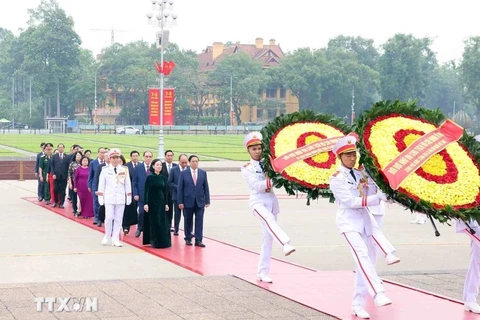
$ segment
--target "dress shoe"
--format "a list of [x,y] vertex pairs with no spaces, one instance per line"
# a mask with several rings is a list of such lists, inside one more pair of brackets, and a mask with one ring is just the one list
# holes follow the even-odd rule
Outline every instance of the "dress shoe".
[[289,244],[284,244],[283,249],[285,256],[287,256],[291,254],[297,250],[292,246]]
[[178,232],[174,232],[174,236],[178,236],[180,234]]
[[99,223],[96,221],[94,221],[93,224],[96,225]]
[[192,246],[192,241],[190,240],[186,240],[186,245],[191,246]]
[[268,275],[264,274],[259,274],[257,275],[258,279],[259,280],[266,283],[272,283],[273,281]]
[[380,307],[392,304],[392,301],[386,297],[384,293],[382,292],[376,294],[374,300],[376,307]]
[[138,229],[137,229],[135,233],[135,237],[137,238],[140,237],[142,231]]
[[122,247],[122,243],[120,241],[116,240],[112,241],[112,246],[118,247]]
[[103,223],[102,222],[98,222],[97,226],[98,224],[98,227],[102,227]]
[[50,205],[50,201],[46,201],[46,205]]
[[128,235],[129,231],[129,229],[125,228],[124,230],[123,228],[123,233],[126,235]]
[[357,306],[352,306],[352,314],[359,318],[364,319],[370,319],[370,315],[368,313],[364,308],[365,307],[361,306],[355,305]]
[[109,241],[110,240],[106,237],[105,236],[102,240],[101,244],[103,245],[107,245]]
[[38,196],[38,201],[43,201],[43,198],[39,197]]
[[59,205],[59,208],[63,209],[65,207],[63,205]]
[[58,205],[55,203],[54,203],[50,206],[53,208],[54,208]]
[[202,247],[206,247],[206,245],[202,242],[200,241],[196,241],[195,244],[195,246]]
[[475,313],[480,314],[480,305],[476,302],[465,302],[464,307],[465,307],[465,311],[467,311]]
[[392,265],[400,262],[400,259],[395,256],[391,253],[389,253],[388,255],[387,253],[386,259],[387,265]]

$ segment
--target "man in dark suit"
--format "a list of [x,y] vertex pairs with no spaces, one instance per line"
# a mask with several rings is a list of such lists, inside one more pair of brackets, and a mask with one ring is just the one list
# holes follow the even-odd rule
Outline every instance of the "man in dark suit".
[[105,148],[104,159],[103,163],[99,164],[95,169],[94,178],[92,182],[92,191],[97,197],[97,201],[99,205],[99,212],[98,219],[97,223],[98,227],[101,227],[103,223],[101,219],[100,218],[100,214],[101,208],[100,210],[101,205],[98,201],[98,192],[100,176],[101,173],[103,168],[110,165],[110,159],[108,155],[109,148]]
[[[162,167],[161,174],[165,177],[166,181],[168,181],[170,173],[173,168],[177,166],[177,164],[173,163],[173,160],[174,154],[172,150],[166,150],[164,156],[165,154],[165,162],[162,163]],[[173,213],[174,212],[173,207],[172,191],[171,188],[168,188],[168,193],[167,197],[168,201],[167,204],[170,210],[166,211],[167,218],[167,222],[171,230],[169,231],[175,231],[172,227]]]
[[129,171],[130,177],[131,182],[133,183],[133,180],[135,168],[139,163],[138,159],[139,157],[139,152],[135,150],[134,150],[130,152],[130,161],[126,163],[126,167],[127,166]]
[[204,170],[198,168],[199,158],[192,154],[189,159],[190,168],[181,172],[178,180],[177,197],[177,202],[180,209],[184,209],[184,231],[185,233],[186,245],[192,245],[191,238],[192,236],[190,232],[193,224],[193,217],[195,214],[195,246],[205,247],[202,241],[203,239],[203,231],[204,211],[210,204],[210,198],[207,174]]
[[[94,219],[93,224],[98,224],[99,222],[99,210],[100,206],[98,202],[98,197],[95,193],[96,189],[94,191],[93,186],[93,184],[97,167],[105,162],[105,152],[106,154],[105,148],[101,147],[98,150],[97,158],[96,159],[91,161],[89,165],[88,188],[91,193],[92,193],[94,213]],[[98,181],[97,184],[98,186]]]
[[[177,194],[177,189],[179,177],[181,172],[188,168],[188,156],[182,153],[179,157],[179,165],[172,168],[169,174],[168,179],[168,183],[170,191],[172,196],[174,211],[174,235],[178,237],[179,227],[182,211],[179,207],[178,209]],[[162,169],[163,171],[163,166]]]
[[37,193],[38,197],[38,201],[42,201],[45,197],[44,196],[44,183],[40,180],[39,169],[40,159],[45,155],[44,150],[45,142],[42,142],[40,145],[41,152],[38,153],[36,158],[35,171],[35,175],[37,178],[38,186]]
[[144,196],[145,182],[148,174],[150,174],[150,165],[152,161],[153,153],[150,151],[145,151],[143,154],[143,161],[140,165],[136,166],[133,181],[133,190],[134,200],[137,201],[138,207],[138,214],[139,212],[137,230],[134,236],[138,238],[143,230],[144,220]]
[[59,152],[52,157],[52,164],[51,169],[53,174],[54,184],[54,201],[52,207],[60,206],[58,208],[64,208],[65,194],[67,184],[68,172],[70,162],[69,160],[69,156],[64,153],[65,147],[61,142],[57,147],[58,151]]

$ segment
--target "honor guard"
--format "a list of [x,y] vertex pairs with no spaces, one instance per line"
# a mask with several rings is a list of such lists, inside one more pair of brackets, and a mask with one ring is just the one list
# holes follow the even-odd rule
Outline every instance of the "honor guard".
[[352,314],[367,320],[370,316],[365,309],[365,302],[367,293],[371,294],[377,307],[388,305],[392,303],[385,295],[383,284],[376,271],[375,265],[376,261],[376,245],[385,256],[388,265],[400,262],[398,258],[394,256],[395,249],[382,233],[378,223],[382,221],[380,217],[383,213],[382,201],[387,201],[386,195],[378,189],[366,172],[354,169],[357,159],[356,138],[352,136],[342,137],[335,145],[333,151],[341,161],[341,166],[330,178],[330,186],[339,208],[336,217],[336,224],[339,231],[345,238],[349,246],[356,265],[355,291],[352,306]]
[[43,193],[44,197],[43,198],[49,206],[51,198],[50,189],[49,177],[48,177],[50,170],[50,165],[53,148],[53,144],[47,142],[44,147],[44,154],[40,157],[39,162],[39,178],[42,183],[44,189]]
[[244,144],[252,159],[241,168],[243,178],[246,180],[250,191],[249,205],[254,215],[262,222],[263,236],[257,275],[260,281],[272,283],[272,279],[268,276],[272,251],[272,245],[273,239],[281,245],[286,256],[294,252],[295,248],[290,245],[290,240],[286,233],[279,227],[276,221],[279,210],[279,204],[277,198],[272,189],[272,182],[266,175],[260,161],[262,156],[262,135],[258,132],[251,132],[244,138]]
[[125,206],[131,204],[132,200],[132,192],[129,172],[127,167],[119,164],[121,152],[118,148],[114,148],[109,151],[108,155],[110,159],[110,166],[103,167],[100,174],[98,190],[98,199],[100,205],[105,205],[105,235],[102,241],[102,245],[107,245],[111,238],[113,246],[121,247],[122,245],[119,240]]
[[480,227],[478,221],[473,220],[467,225],[465,222],[457,220],[456,223],[456,231],[459,233],[465,233],[470,238],[471,246],[470,262],[465,281],[463,295],[463,299],[465,310],[475,313],[480,313],[480,306],[477,301],[477,297],[480,289]]

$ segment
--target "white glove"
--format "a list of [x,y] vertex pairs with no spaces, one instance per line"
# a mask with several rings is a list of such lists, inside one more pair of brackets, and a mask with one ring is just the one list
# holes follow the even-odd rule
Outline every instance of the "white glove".
[[105,205],[104,204],[104,196],[98,196],[98,201],[101,206]]
[[377,194],[378,199],[382,201],[387,201],[388,198],[387,198],[386,194],[381,191],[378,191]]
[[127,196],[126,199],[126,204],[127,206],[131,204],[132,202],[132,196],[130,195],[131,196]]

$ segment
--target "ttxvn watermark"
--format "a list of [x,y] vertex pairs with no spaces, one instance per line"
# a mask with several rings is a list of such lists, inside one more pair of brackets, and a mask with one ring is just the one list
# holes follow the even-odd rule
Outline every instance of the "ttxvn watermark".
[[36,307],[37,312],[42,312],[45,308],[49,312],[98,312],[98,298],[94,297],[35,297],[34,300]]

